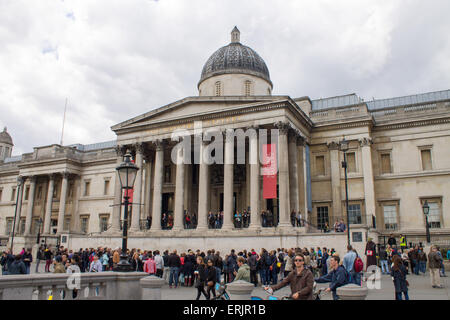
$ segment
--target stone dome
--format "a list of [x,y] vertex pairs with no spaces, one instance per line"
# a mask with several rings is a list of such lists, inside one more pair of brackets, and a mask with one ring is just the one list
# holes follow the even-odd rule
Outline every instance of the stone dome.
[[219,49],[211,55],[203,67],[199,84],[205,80],[216,75],[229,74],[247,74],[259,77],[269,82],[272,87],[272,84],[267,66],[263,59],[251,48],[243,45],[239,42],[240,34],[239,30],[235,27],[232,32],[232,40],[230,44]]
[[4,143],[13,146],[13,142],[11,137],[7,131],[7,130],[6,126],[3,131],[4,132],[0,132],[0,143]]

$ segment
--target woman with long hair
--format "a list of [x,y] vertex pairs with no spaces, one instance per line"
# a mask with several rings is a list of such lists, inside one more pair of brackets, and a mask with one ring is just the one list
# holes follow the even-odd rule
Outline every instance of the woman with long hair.
[[408,291],[408,283],[406,279],[407,270],[403,264],[402,258],[398,255],[394,255],[392,259],[393,263],[391,270],[391,275],[394,283],[395,289],[395,294],[396,300],[402,300],[402,293],[404,294],[405,300],[409,300]]
[[195,271],[195,275],[196,279],[195,282],[195,286],[197,289],[197,295],[196,300],[199,300],[202,293],[205,297],[206,300],[209,300],[208,294],[206,292],[204,287],[207,279],[206,268],[204,261],[204,260],[201,256],[197,256],[196,260],[197,262],[197,267]]
[[216,282],[217,278],[217,273],[212,260],[211,259],[207,261],[206,275],[206,279],[207,291],[208,301],[211,297],[210,294],[211,290],[214,298],[216,296],[215,287]]

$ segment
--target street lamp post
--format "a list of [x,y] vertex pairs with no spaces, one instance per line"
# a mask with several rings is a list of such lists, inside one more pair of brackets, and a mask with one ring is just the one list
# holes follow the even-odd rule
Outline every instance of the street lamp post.
[[128,219],[128,207],[130,204],[129,189],[130,191],[133,187],[137,172],[139,169],[135,164],[131,162],[131,155],[129,152],[125,155],[125,159],[116,169],[118,173],[121,189],[125,190],[124,201],[124,215],[122,233],[122,252],[120,256],[120,261],[114,269],[114,271],[125,272],[132,271],[132,267],[128,261],[127,248]]
[[17,192],[16,199],[15,212],[14,217],[12,233],[11,244],[10,248],[11,252],[12,255],[13,253],[13,247],[15,232],[15,228],[17,217],[19,201],[19,196],[22,184],[23,184],[23,179],[20,175],[18,178],[17,176],[17,187],[16,194]]
[[41,228],[43,220],[41,219],[43,218],[39,218],[38,223],[38,227],[37,242],[36,242],[39,246],[40,242]]
[[348,247],[350,244],[350,223],[348,207],[348,187],[347,168],[347,164],[346,153],[349,149],[349,145],[348,141],[344,138],[340,143],[340,150],[343,151],[344,155],[344,161],[342,161],[342,168],[344,168],[345,176],[345,181],[346,201],[346,207],[347,227],[347,241]]
[[425,200],[425,204],[424,202],[422,209],[426,219],[426,238],[428,245],[431,242],[430,239],[429,225],[428,221],[429,207],[427,200]]

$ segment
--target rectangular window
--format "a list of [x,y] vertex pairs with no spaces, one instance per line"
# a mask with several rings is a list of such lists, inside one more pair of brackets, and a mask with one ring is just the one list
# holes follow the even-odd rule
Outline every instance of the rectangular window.
[[348,206],[349,216],[350,224],[361,224],[362,222],[361,215],[361,211],[360,204],[353,204]]
[[315,157],[316,161],[316,175],[325,175],[325,157],[323,156],[317,156]]
[[12,190],[11,196],[11,200],[9,201],[15,201],[16,187],[13,187]]
[[391,168],[391,157],[389,153],[385,153],[387,154],[381,154],[381,173],[384,174],[392,173]]
[[347,162],[347,171],[350,172],[356,172],[356,159],[355,152],[351,152],[346,154]]
[[109,193],[109,188],[110,182],[109,180],[105,180],[104,183],[104,195],[108,195]]
[[328,211],[328,207],[326,206],[322,207],[317,207],[317,226],[320,230],[324,229],[326,223],[329,227],[329,220]]
[[440,206],[438,202],[428,202],[429,208],[428,221],[430,229],[431,228],[440,228],[441,226],[441,213]]
[[102,232],[107,231],[108,227],[109,219],[109,215],[101,215],[100,217],[99,215],[100,221],[99,220],[100,226],[100,232]]
[[26,202],[29,198],[30,186],[26,186],[25,193],[25,197],[24,199]]
[[168,165],[166,167],[165,165],[164,178],[164,182],[166,183],[170,183],[171,181],[171,167],[172,166]]
[[13,223],[14,219],[12,218],[7,218],[6,221],[6,227],[5,234],[9,236],[12,234]]
[[397,223],[397,206],[393,205],[386,205],[384,206],[383,207],[384,223],[386,231],[387,230],[396,230],[398,226]]
[[89,223],[89,216],[83,216],[79,219],[81,219],[81,231],[84,233],[88,233]]
[[63,229],[65,231],[69,231],[70,227],[71,218],[70,217],[66,217],[64,218]]
[[90,194],[90,181],[85,181],[84,196],[89,196]]
[[4,147],[0,146],[0,158],[2,156],[3,152],[3,148]]
[[422,169],[423,170],[432,170],[431,152],[431,150],[427,149],[429,150],[421,150]]
[[25,222],[26,222],[25,218],[21,218],[20,220],[19,227],[19,234],[24,234],[25,230]]
[[3,190],[4,189],[0,188],[0,203],[2,200],[2,196]]
[[39,186],[37,190],[36,200],[37,198],[37,200],[41,200],[42,198],[42,186]]

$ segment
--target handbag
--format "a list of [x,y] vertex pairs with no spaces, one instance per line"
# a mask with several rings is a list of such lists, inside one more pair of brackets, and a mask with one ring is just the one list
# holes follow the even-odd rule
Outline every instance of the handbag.
[[214,286],[214,282],[212,281],[208,281],[210,282],[207,282],[208,287],[213,287]]

